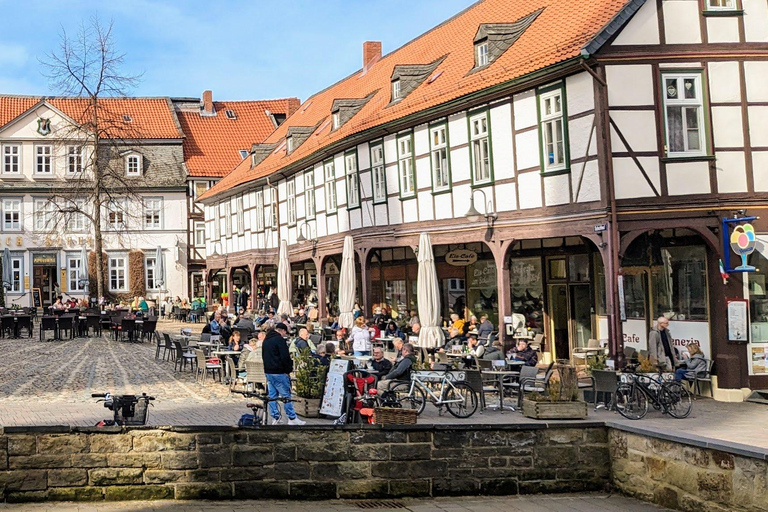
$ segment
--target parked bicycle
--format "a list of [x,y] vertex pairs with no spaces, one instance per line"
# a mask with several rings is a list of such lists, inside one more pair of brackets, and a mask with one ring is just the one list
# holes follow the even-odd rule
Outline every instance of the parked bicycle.
[[[253,414],[251,415],[246,414],[241,417],[237,426],[255,426],[276,425],[281,422],[283,412],[281,404],[296,401],[289,397],[282,397],[272,398],[266,393],[258,393],[247,392],[243,393],[246,398],[253,398],[259,401],[247,402],[246,407],[250,408]],[[269,412],[269,405],[272,401],[278,404],[279,415],[277,419],[273,418]]]
[[396,385],[391,388],[401,406],[417,410],[419,415],[423,412],[427,401],[433,403],[441,414],[444,406],[450,414],[458,418],[468,418],[476,412],[478,405],[477,393],[463,380],[454,380],[450,371],[424,371],[411,373],[411,382],[403,382]]
[[683,419],[690,414],[692,407],[692,398],[690,392],[678,381],[667,381],[662,376],[656,377],[649,375],[636,373],[637,365],[628,365],[621,377],[622,381],[614,394],[614,408],[627,419],[636,420],[642,419],[647,413],[649,408],[649,402],[656,409],[675,418]]
[[143,393],[139,396],[135,395],[113,395],[109,393],[103,393],[99,394],[92,394],[92,398],[100,398],[104,403],[104,407],[114,412],[114,416],[113,420],[103,420],[95,426],[110,426],[114,425],[127,426],[145,425],[148,418],[148,409],[151,401],[156,399]]

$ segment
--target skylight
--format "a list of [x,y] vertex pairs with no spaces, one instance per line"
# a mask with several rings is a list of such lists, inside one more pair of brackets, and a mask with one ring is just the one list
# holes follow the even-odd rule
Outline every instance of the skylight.
[[230,119],[234,120],[237,119],[237,118],[233,110],[226,110],[225,113],[227,118]]

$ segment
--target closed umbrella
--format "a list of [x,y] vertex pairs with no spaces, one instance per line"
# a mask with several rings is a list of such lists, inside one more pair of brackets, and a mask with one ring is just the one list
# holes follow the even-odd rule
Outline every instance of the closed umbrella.
[[277,311],[278,315],[286,314],[290,316],[293,314],[293,307],[291,303],[292,292],[291,267],[288,257],[288,247],[286,241],[282,239],[279,254],[277,284],[277,291],[280,302]]
[[354,320],[353,310],[355,301],[356,277],[355,266],[354,245],[352,236],[345,236],[339,282],[339,307],[340,313],[338,322],[341,327],[349,329],[353,326]]
[[163,251],[159,245],[156,249],[155,262],[155,276],[156,288],[163,289],[165,282],[165,266],[164,262]]
[[84,288],[84,292],[87,298],[89,291],[89,280],[88,257],[88,252],[85,246],[83,246],[81,252],[81,263],[80,272],[78,276],[78,279]]
[[6,247],[3,252],[2,261],[2,284],[6,290],[10,289],[12,284],[13,279],[12,278],[11,257],[9,248]]
[[434,258],[429,233],[422,233],[420,237],[419,250],[417,259],[418,265],[417,297],[418,313],[421,325],[419,336],[419,345],[423,347],[436,347],[444,344],[444,334],[439,325],[440,321],[440,296]]

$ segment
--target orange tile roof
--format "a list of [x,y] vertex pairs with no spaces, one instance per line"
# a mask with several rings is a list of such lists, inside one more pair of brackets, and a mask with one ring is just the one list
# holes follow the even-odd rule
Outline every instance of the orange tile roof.
[[[382,58],[364,72],[359,71],[307,99],[297,111],[264,142],[275,143],[281,140],[291,126],[320,126],[312,136],[288,156],[282,151],[275,152],[253,169],[244,161],[201,198],[206,199],[237,186],[269,175],[290,164],[309,157],[315,152],[348,136],[517,78],[578,56],[582,48],[588,43],[628,4],[629,0],[593,0],[589,2],[570,0],[483,0]],[[469,74],[474,65],[474,38],[481,23],[512,23],[543,7],[542,13],[510,48],[485,69]],[[390,81],[395,65],[431,63],[445,56],[431,76],[399,103],[387,107],[390,99]],[[362,98],[373,92],[375,96],[350,120],[338,130],[332,132],[323,121],[330,116],[333,100],[339,98]]]
[[[183,137],[171,108],[169,98],[100,98],[101,115],[115,121],[115,130],[119,130],[121,136],[149,139],[179,139]],[[70,97],[10,96],[0,96],[0,128],[26,112],[44,99],[53,106],[76,121],[83,123],[88,121],[87,99]],[[123,115],[130,115],[132,122],[123,123]]]
[[[256,101],[213,102],[217,116],[201,116],[198,109],[193,110],[177,109],[177,115],[183,131],[186,136],[183,144],[185,161],[190,176],[221,177],[230,172],[242,159],[237,151],[242,149],[249,150],[254,143],[261,143],[276,129],[266,111],[276,114],[283,114],[288,118],[299,106],[300,102],[298,98]],[[236,116],[235,120],[227,118],[225,110],[232,110]]]

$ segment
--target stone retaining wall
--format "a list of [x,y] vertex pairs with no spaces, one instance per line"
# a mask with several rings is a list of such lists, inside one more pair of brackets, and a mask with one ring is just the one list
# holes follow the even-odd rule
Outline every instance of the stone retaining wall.
[[614,485],[627,494],[674,509],[695,512],[768,511],[768,465],[764,459],[738,455],[717,450],[698,447],[633,433],[611,429],[609,442],[612,464],[611,472]]
[[373,428],[341,429],[310,427],[291,429],[139,429],[107,433],[103,430],[83,429],[8,428],[0,432],[0,501],[195,499],[283,499],[380,498],[384,497],[591,491],[603,489],[610,479],[608,429],[598,424],[590,427],[525,429],[500,427],[471,429],[430,427],[395,430]]

